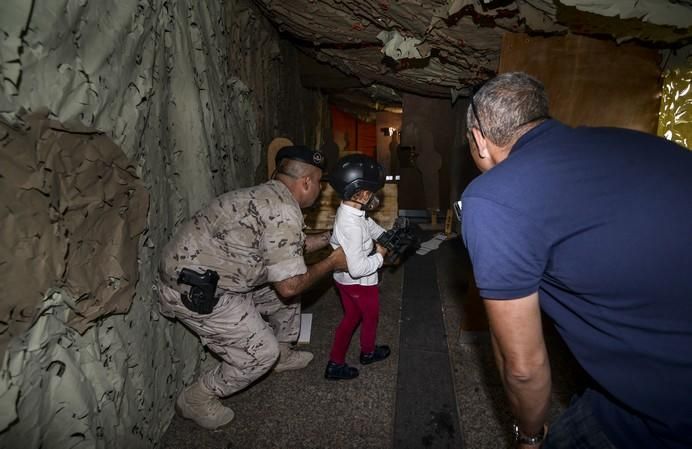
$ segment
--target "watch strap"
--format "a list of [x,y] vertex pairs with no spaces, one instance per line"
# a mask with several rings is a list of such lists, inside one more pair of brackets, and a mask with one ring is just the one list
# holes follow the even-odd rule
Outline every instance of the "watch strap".
[[540,444],[544,440],[545,434],[545,426],[541,429],[540,433],[533,435],[528,436],[522,433],[519,428],[516,422],[513,426],[513,431],[516,442],[525,445],[536,445]]

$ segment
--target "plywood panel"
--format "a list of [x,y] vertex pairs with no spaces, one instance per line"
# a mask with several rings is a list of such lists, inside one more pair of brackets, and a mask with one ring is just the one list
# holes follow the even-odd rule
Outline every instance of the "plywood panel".
[[[339,197],[327,182],[322,183],[323,190],[317,204],[312,208],[306,212],[304,217],[306,226],[310,230],[327,230],[332,229],[336,211],[339,206],[341,201]],[[391,228],[398,215],[398,187],[396,183],[386,183],[383,189],[383,193],[381,205],[376,212],[370,214],[375,221],[381,226],[386,229]]]
[[275,161],[276,155],[280,149],[289,146],[293,145],[292,141],[286,138],[282,137],[277,137],[269,144],[267,152],[267,178],[270,180],[276,168],[276,164]]
[[545,85],[549,96],[551,115],[557,119],[570,125],[615,126],[656,133],[660,100],[660,79],[659,56],[657,51],[632,44],[617,45],[613,42],[573,35],[557,37],[531,37],[524,34],[506,33],[503,38],[499,72],[524,71],[541,80]]

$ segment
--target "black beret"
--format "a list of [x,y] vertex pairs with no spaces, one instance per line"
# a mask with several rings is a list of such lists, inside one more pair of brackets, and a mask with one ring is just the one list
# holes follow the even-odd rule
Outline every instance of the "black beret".
[[283,159],[288,159],[306,163],[317,167],[323,170],[325,169],[325,156],[320,152],[301,145],[297,145],[295,146],[287,146],[280,149],[275,156],[275,165],[278,167]]

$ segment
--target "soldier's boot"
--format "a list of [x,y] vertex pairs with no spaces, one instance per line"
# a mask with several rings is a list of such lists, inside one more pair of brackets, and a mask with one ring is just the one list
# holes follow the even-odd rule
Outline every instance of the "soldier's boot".
[[216,395],[205,387],[199,379],[198,381],[183,390],[176,402],[176,410],[178,414],[193,421],[205,429],[214,430],[231,422],[234,417],[234,413],[230,408],[223,406]]
[[279,372],[290,370],[298,370],[306,367],[314,357],[312,353],[305,351],[293,350],[289,343],[279,343],[280,350],[280,354],[278,362],[274,368],[274,371]]

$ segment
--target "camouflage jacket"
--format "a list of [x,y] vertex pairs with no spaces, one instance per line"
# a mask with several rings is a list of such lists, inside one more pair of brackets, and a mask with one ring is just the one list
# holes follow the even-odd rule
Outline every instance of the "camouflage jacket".
[[307,272],[303,256],[305,238],[303,216],[298,204],[284,184],[278,181],[272,180],[263,184],[226,193],[212,200],[210,204],[198,212],[180,227],[172,239],[163,249],[159,272],[163,282],[175,288],[179,271],[185,267],[202,272],[208,269],[217,271],[220,277],[218,288],[231,292],[244,293],[268,282],[276,282]]

